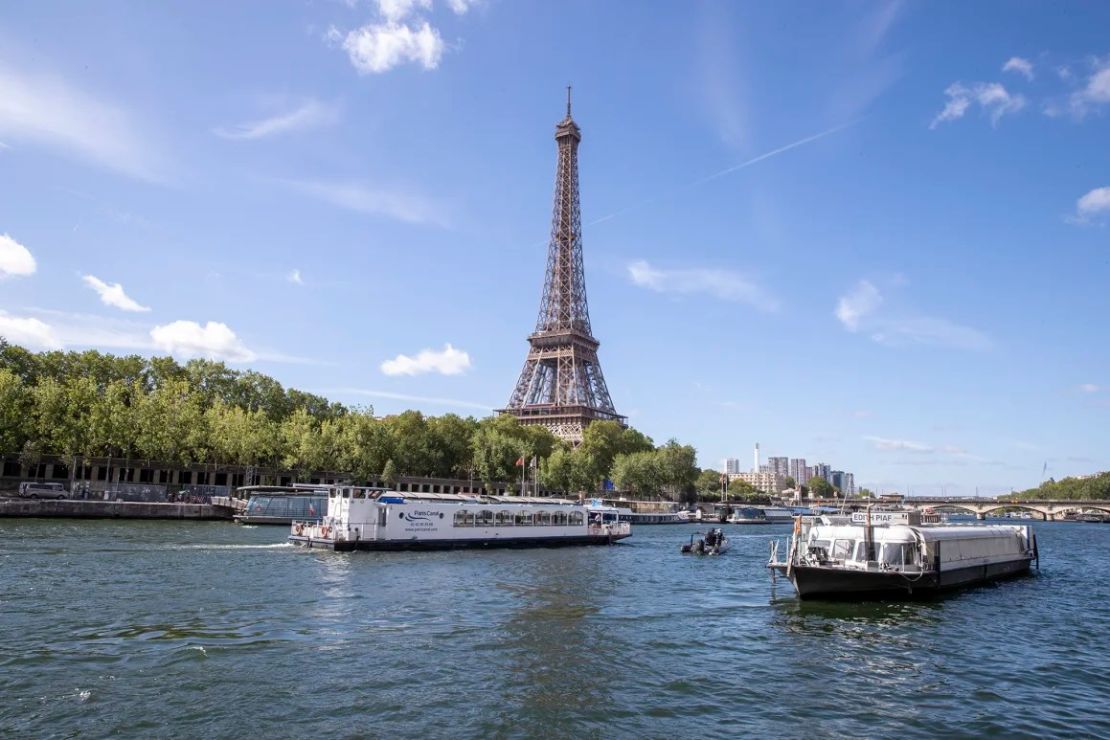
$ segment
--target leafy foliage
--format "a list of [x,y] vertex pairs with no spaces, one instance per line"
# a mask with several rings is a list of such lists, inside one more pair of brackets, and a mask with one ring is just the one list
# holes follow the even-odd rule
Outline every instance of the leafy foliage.
[[1102,472],[1091,476],[1080,477],[1068,477],[1058,481],[1051,479],[1034,488],[1012,494],[1001,498],[1017,501],[1024,500],[1049,499],[1058,500],[1110,500],[1110,472]]

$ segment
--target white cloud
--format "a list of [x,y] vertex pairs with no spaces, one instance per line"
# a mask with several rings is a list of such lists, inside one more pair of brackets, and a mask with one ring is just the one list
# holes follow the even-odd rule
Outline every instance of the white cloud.
[[405,375],[414,375],[434,372],[444,375],[457,375],[465,371],[471,364],[469,355],[464,351],[456,349],[450,344],[446,344],[442,351],[427,349],[421,351],[414,357],[401,354],[393,359],[384,361],[380,367],[383,373],[390,376]]
[[432,5],[431,0],[377,0],[378,9],[380,14],[387,20],[393,22],[399,22],[407,17],[417,9],[426,10],[430,10]]
[[943,318],[923,317],[884,319],[876,328],[871,337],[875,342],[890,346],[924,345],[971,350],[989,350],[993,345],[990,338],[977,329],[955,323]]
[[1110,58],[1096,59],[1092,62],[1093,70],[1084,87],[1071,95],[1070,102],[1072,113],[1078,118],[1083,118],[1091,109],[1110,102]]
[[447,4],[454,13],[458,15],[462,15],[468,12],[468,10],[478,4],[478,0],[447,0]]
[[857,331],[862,318],[872,313],[878,308],[882,301],[881,293],[873,284],[866,280],[861,280],[853,291],[840,298],[835,312],[836,316],[849,331]]
[[1014,56],[1009,59],[1002,67],[1002,71],[1007,72],[1015,72],[1024,76],[1028,80],[1032,80],[1034,76],[1033,65],[1031,61],[1020,57]]
[[874,448],[881,451],[898,451],[927,454],[935,452],[935,448],[931,446],[917,442],[906,440],[892,439],[874,436],[865,436],[864,440],[871,442]]
[[245,347],[241,341],[225,323],[209,321],[203,326],[193,321],[178,320],[166,325],[155,326],[150,332],[150,336],[156,348],[172,354],[187,357],[205,357],[209,359],[237,362],[248,362],[256,359],[256,354]]
[[862,279],[852,292],[841,297],[834,313],[847,330],[854,332],[864,330],[877,343],[892,347],[919,345],[944,347],[973,350],[987,350],[993,345],[990,339],[978,330],[938,317],[893,315],[888,312],[878,312],[884,300],[878,288],[868,281]]
[[332,125],[339,121],[339,107],[315,100],[308,100],[293,110],[264,119],[231,126],[219,127],[213,130],[215,134],[224,138],[246,140],[258,139],[278,134]]
[[150,143],[130,114],[122,107],[99,100],[58,78],[40,74],[24,74],[0,65],[0,134],[13,141],[28,141],[47,146],[89,162],[144,180],[155,181],[162,179],[165,168],[164,157]]
[[287,281],[294,284],[299,285],[303,285],[304,283],[301,273],[300,269],[293,269],[286,277]]
[[974,83],[969,87],[957,81],[944,90],[949,99],[944,108],[933,120],[930,125],[931,130],[946,121],[956,120],[963,117],[972,104],[978,104],[984,112],[989,115],[992,125],[996,125],[1004,115],[1020,111],[1026,104],[1026,100],[1022,95],[1009,93],[1001,83]]
[[1085,383],[1078,386],[1078,390],[1084,393],[1098,393],[1101,389],[1100,385],[1089,383]]
[[1077,223],[1087,223],[1096,218],[1110,213],[1110,185],[1093,189],[1079,198],[1076,204],[1076,213],[1070,220]]
[[55,350],[62,349],[63,345],[52,327],[39,319],[28,317],[16,317],[0,312],[0,336],[10,343],[37,350]]
[[335,182],[283,180],[278,181],[305,194],[346,209],[369,214],[387,216],[406,222],[445,225],[446,219],[441,206],[421,196],[402,192],[377,189],[358,182]]
[[778,299],[741,274],[727,270],[717,270],[701,268],[677,269],[664,269],[656,268],[641,260],[629,264],[627,268],[629,277],[635,285],[662,293],[687,294],[707,294],[722,300],[748,303],[761,311],[772,312],[779,309]]
[[0,234],[0,279],[15,276],[28,276],[34,274],[37,268],[36,261],[28,249],[7,234]]
[[402,24],[394,21],[387,20],[381,23],[372,23],[351,31],[344,36],[334,28],[329,32],[328,38],[333,41],[340,41],[342,48],[347,52],[350,62],[360,74],[383,73],[403,63],[415,63],[427,70],[436,69],[447,46],[438,31],[425,21],[417,25]]
[[130,312],[147,312],[151,310],[149,307],[143,306],[125,294],[123,287],[120,283],[108,284],[91,275],[85,275],[81,278],[87,285],[97,292],[102,303]]

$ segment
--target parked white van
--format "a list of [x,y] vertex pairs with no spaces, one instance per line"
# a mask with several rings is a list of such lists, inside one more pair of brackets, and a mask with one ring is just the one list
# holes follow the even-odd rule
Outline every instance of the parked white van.
[[36,499],[63,499],[67,497],[67,493],[63,484],[54,482],[41,482],[20,482],[18,493],[20,497]]

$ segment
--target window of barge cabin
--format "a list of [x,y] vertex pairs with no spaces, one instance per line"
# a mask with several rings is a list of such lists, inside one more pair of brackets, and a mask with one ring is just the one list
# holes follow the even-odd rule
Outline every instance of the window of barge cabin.
[[516,526],[533,526],[533,514],[530,512],[517,512],[514,517]]
[[567,526],[568,522],[568,517],[567,512],[563,511],[558,511],[553,514],[553,522],[554,526]]
[[582,512],[578,511],[574,511],[569,513],[569,526],[582,526],[584,522],[584,517]]
[[475,525],[476,526],[488,527],[493,526],[494,518],[494,512],[489,510],[485,510],[476,514]]
[[551,519],[552,515],[550,511],[540,511],[536,516],[536,526],[550,526],[552,523]]
[[514,518],[512,512],[508,511],[499,511],[496,516],[496,526],[514,526]]
[[845,560],[850,557],[853,549],[853,540],[837,539],[834,542],[831,557],[834,560]]
[[887,543],[883,545],[882,559],[882,563],[891,566],[900,566],[904,564],[911,564],[916,562],[916,546],[912,543]]

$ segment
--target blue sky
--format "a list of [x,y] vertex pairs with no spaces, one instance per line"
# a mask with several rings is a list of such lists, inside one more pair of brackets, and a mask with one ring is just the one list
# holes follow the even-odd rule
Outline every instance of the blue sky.
[[862,484],[917,493],[992,493],[1039,483],[1044,464],[1055,477],[1110,468],[1110,292],[1110,126],[1110,6],[1099,3],[546,3],[500,0],[317,0],[240,3],[37,2],[11,5],[0,18],[0,333],[28,346],[213,356],[272,374],[285,383],[390,413],[406,408],[478,414],[505,403],[523,361],[540,298],[555,164],[554,124],[563,116],[564,85],[574,83],[574,116],[582,127],[581,186],[589,299],[604,371],[617,409],[658,442],[672,436],[697,445],[703,466],[733,455],[749,461],[752,447],[854,471]]

